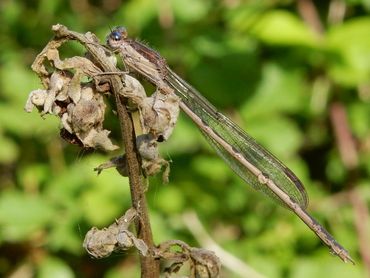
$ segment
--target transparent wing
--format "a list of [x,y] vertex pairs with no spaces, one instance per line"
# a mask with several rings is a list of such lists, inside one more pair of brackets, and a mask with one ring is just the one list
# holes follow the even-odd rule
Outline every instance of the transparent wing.
[[[240,154],[263,173],[263,175],[272,180],[276,185],[293,199],[301,208],[305,209],[308,204],[308,199],[307,194],[302,184],[290,169],[289,169],[272,154],[262,147],[250,136],[246,133],[237,125],[228,118],[222,114],[211,104],[196,90],[170,69],[167,67],[168,73],[165,78],[169,85],[174,88],[175,92],[181,99],[183,103],[220,137],[226,142],[231,145],[234,151]],[[228,165],[245,181],[255,189],[261,191],[281,205],[287,207],[275,193],[257,179],[259,178],[251,172],[240,162],[234,157],[221,145],[210,136],[206,132],[202,131],[204,136]]]

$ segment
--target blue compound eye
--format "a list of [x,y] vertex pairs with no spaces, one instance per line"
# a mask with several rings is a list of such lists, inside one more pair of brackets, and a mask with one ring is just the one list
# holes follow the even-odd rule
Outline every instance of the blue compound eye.
[[127,38],[127,31],[125,27],[119,26],[117,27],[111,31],[110,38],[116,41],[122,40],[126,38]]
[[122,38],[122,33],[118,31],[113,31],[111,34],[111,38],[115,40],[116,41],[121,40]]

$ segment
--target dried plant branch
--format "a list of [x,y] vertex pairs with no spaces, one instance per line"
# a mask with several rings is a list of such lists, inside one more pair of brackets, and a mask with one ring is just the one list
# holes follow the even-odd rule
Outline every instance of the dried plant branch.
[[214,252],[205,249],[192,247],[180,240],[170,240],[162,243],[156,248],[155,253],[156,257],[166,260],[168,264],[164,271],[166,278],[170,278],[173,274],[178,272],[185,263],[189,263],[191,269],[189,278],[216,278],[220,277],[221,267],[221,263],[220,259],[216,256]]
[[[158,143],[167,140],[171,134],[176,123],[179,112],[179,99],[174,93],[164,94],[158,89],[148,98],[142,85],[135,79],[116,68],[116,61],[112,52],[102,45],[93,33],[81,34],[68,30],[64,25],[53,25],[55,36],[35,59],[32,68],[39,76],[45,89],[31,91],[25,107],[26,112],[31,112],[35,106],[42,115],[51,114],[59,117],[62,125],[61,136],[71,143],[78,143],[81,147],[100,148],[109,151],[118,148],[109,139],[109,131],[102,128],[106,106],[103,99],[103,94],[114,94],[122,136],[125,154],[100,165],[94,169],[99,173],[106,168],[115,167],[121,176],[129,176],[132,206],[126,213],[107,228],[99,229],[94,227],[86,234],[83,246],[92,257],[99,258],[110,256],[112,252],[118,252],[133,248],[139,251],[141,262],[141,277],[159,277],[159,260],[169,261],[169,267],[165,269],[165,276],[169,277],[180,269],[184,263],[190,264],[190,277],[220,277],[221,263],[214,253],[204,249],[192,247],[178,240],[167,241],[155,247],[153,242],[142,175],[149,176],[156,174],[164,167],[163,182],[168,181],[169,169],[169,162],[160,157],[158,150]],[[85,57],[78,56],[61,59],[59,55],[59,48],[63,43],[75,39],[89,51]],[[129,102],[137,108],[143,134],[136,136],[131,116],[127,108]],[[137,237],[128,229],[133,222],[136,226]]]
[[[159,277],[159,263],[150,253],[154,245],[152,235],[144,190],[143,180],[141,176],[141,167],[139,159],[140,155],[136,147],[136,137],[131,117],[126,108],[126,100],[123,96],[127,90],[123,81],[124,73],[103,75],[99,78],[99,72],[119,72],[105,48],[100,44],[98,39],[91,33],[82,34],[68,30],[65,26],[57,24],[52,27],[55,37],[36,58],[33,68],[39,75],[45,87],[49,88],[50,83],[48,78],[50,74],[43,64],[45,59],[52,59],[54,68],[72,67],[77,65],[82,61],[81,71],[83,71],[89,63],[97,65],[98,67],[91,66],[92,72],[84,73],[97,80],[104,79],[109,82],[110,91],[114,94],[116,102],[118,115],[120,123],[126,161],[127,173],[129,177],[131,195],[133,207],[137,213],[135,220],[138,238],[143,240],[144,244],[149,248],[149,256],[144,251],[140,254],[142,277]],[[56,95],[62,92],[63,85],[68,85],[68,98],[74,100],[74,97],[79,100],[81,96],[70,93],[73,83],[77,85],[76,93],[81,91],[79,87],[81,83],[78,74],[74,74],[71,79],[65,78],[62,71],[62,75],[55,78],[57,81],[55,87],[54,94],[43,94],[42,92],[37,92],[29,98],[29,106],[35,105],[40,107],[38,97],[46,95],[46,99],[42,99],[42,106],[45,113],[54,109],[54,114],[67,115],[63,109],[58,107],[56,100]],[[57,48],[68,40],[75,40],[81,43],[87,50],[93,63],[82,57],[77,59],[65,61],[60,66],[59,59],[52,50]],[[96,125],[96,115],[93,123],[88,123],[90,127]],[[93,111],[95,109],[88,109],[87,110],[85,105],[83,110]],[[55,98],[50,101],[49,96],[51,95]],[[93,90],[99,88],[97,83]],[[107,248],[110,248],[108,243]]]

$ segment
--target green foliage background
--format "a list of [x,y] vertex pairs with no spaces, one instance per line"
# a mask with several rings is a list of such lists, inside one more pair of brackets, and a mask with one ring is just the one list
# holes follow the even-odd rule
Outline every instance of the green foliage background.
[[[93,31],[103,40],[112,26],[125,25],[132,37],[140,38],[158,50],[175,70],[198,89],[215,105],[237,122],[263,145],[288,165],[303,180],[311,200],[309,210],[351,253],[357,264],[349,265],[330,255],[328,250],[297,217],[252,190],[230,171],[208,146],[190,120],[182,116],[172,137],[162,145],[163,157],[172,159],[170,185],[162,185],[160,177],[152,178],[147,192],[155,241],[181,239],[194,246],[199,245],[184,224],[182,215],[189,210],[196,212],[206,229],[218,244],[267,277],[365,277],[366,273],[360,249],[369,252],[369,221],[367,213],[370,201],[370,17],[368,0],[314,1],[323,26],[323,33],[314,32],[312,26],[301,18],[308,11],[298,12],[299,1],[185,0],[145,0],[129,1],[109,0],[93,1],[41,0],[23,1],[1,0],[0,6],[0,276],[21,277],[137,277],[139,272],[136,253],[119,254],[103,260],[92,260],[82,249],[83,236],[91,226],[102,227],[111,223],[130,206],[128,182],[111,169],[98,176],[91,170],[114,154],[87,153],[59,139],[58,121],[51,117],[42,118],[35,112],[28,114],[22,110],[29,92],[42,86],[30,67],[33,60],[52,36],[51,26],[59,22],[79,32]],[[359,159],[352,169],[342,162],[329,113],[336,104],[344,107]],[[341,2],[346,12],[343,21],[332,16],[333,6]],[[118,126],[108,117],[106,126],[118,135]],[[223,277],[237,277],[230,271],[225,269]],[[353,204],[365,205],[361,210]]]

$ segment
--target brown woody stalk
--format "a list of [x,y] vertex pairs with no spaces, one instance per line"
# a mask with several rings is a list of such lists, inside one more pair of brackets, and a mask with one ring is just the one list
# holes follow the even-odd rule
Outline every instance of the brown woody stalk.
[[[142,239],[151,250],[154,244],[153,243],[152,233],[149,219],[146,198],[144,192],[143,180],[141,176],[141,170],[138,153],[135,143],[136,137],[131,118],[125,106],[125,99],[119,95],[124,89],[121,77],[117,75],[108,75],[111,86],[111,90],[115,96],[122,137],[126,155],[132,203],[133,208],[135,208],[138,214],[136,222],[135,221],[138,237]],[[66,38],[76,40],[83,44],[88,51],[93,57],[96,62],[102,68],[104,72],[118,72],[117,68],[111,63],[105,54],[103,47],[95,40],[93,34],[88,34],[84,35],[76,32],[70,31],[64,26],[59,24],[53,26],[53,30],[57,38],[65,41]],[[140,255],[141,267],[141,277],[159,277],[159,261],[149,254],[148,256]]]

